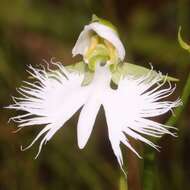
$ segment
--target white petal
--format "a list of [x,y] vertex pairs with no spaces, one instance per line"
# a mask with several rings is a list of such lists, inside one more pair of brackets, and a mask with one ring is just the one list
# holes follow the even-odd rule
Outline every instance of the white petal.
[[84,55],[87,48],[89,47],[90,43],[91,32],[89,30],[85,30],[85,28],[80,34],[75,45],[72,50],[73,57],[74,56],[75,56],[79,54],[82,55]]
[[95,22],[85,26],[84,29],[79,36],[79,37],[72,51],[73,56],[77,55],[78,54],[84,55],[85,52],[88,47],[90,42],[90,38],[92,34],[92,31],[96,32],[99,36],[105,39],[111,43],[116,49],[118,53],[120,59],[123,60],[125,56],[125,49],[120,39],[119,38],[117,33],[111,28],[107,26],[97,22]]
[[59,65],[59,71],[49,71],[48,73],[44,70],[35,69],[31,67],[29,68],[33,71],[29,71],[33,77],[37,79],[37,83],[27,83],[27,86],[20,88],[19,92],[24,98],[14,98],[15,103],[7,108],[19,110],[26,112],[22,115],[11,118],[16,122],[19,123],[19,127],[23,127],[33,125],[40,125],[45,124],[46,126],[28,147],[31,147],[35,141],[39,139],[44,133],[47,133],[42,140],[40,145],[39,152],[40,152],[42,145],[50,139],[60,127],[62,127],[67,120],[71,118],[74,113],[83,105],[86,100],[90,90],[86,87],[81,87],[81,83],[83,79],[83,75],[67,73],[62,65]]
[[78,124],[77,129],[78,145],[80,149],[84,148],[89,138],[93,128],[97,114],[100,108],[101,104],[101,102],[97,99],[95,95],[93,95],[85,104],[82,109],[80,114]]
[[113,96],[114,92],[109,92],[111,93],[107,93],[103,102],[103,106],[105,111],[106,119],[108,127],[109,140],[110,140],[112,147],[113,150],[119,164],[122,169],[123,161],[122,153],[120,147],[120,143],[122,135],[121,131],[122,121],[120,116],[120,112],[122,110],[115,110],[116,106],[115,108],[116,102],[114,101],[113,103]]
[[86,101],[84,106],[81,111],[79,118],[77,130],[78,140],[78,144],[80,148],[83,148],[85,146],[92,131],[92,130],[97,114],[102,103],[102,98],[108,89],[110,89],[110,83],[111,75],[107,67],[102,67],[98,65],[95,72],[94,77],[90,85],[89,86],[89,92],[88,100]]
[[169,96],[173,91],[169,83],[169,88],[165,88],[161,89],[160,88],[165,82],[161,84],[162,76],[155,77],[150,80],[149,76],[141,77],[143,78],[135,79],[131,76],[127,76],[120,81],[119,85],[117,90],[109,90],[105,95],[103,101],[103,106],[105,111],[107,124],[108,125],[109,137],[114,153],[116,156],[120,166],[122,168],[123,159],[120,147],[121,142],[124,144],[140,157],[138,154],[129,143],[125,135],[128,135],[134,138],[151,146],[156,149],[160,148],[147,139],[142,136],[144,134],[149,136],[160,137],[165,134],[169,134],[175,136],[175,133],[170,132],[168,129],[172,127],[152,121],[152,117],[158,116],[167,112],[181,104],[181,100],[171,101],[165,101],[161,99]]

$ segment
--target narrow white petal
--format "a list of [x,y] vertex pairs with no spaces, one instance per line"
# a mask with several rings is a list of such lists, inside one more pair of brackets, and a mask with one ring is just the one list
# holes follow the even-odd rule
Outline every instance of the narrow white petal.
[[84,148],[89,138],[93,128],[97,114],[100,108],[101,104],[101,102],[97,99],[95,95],[92,95],[92,97],[88,99],[88,100],[85,104],[82,109],[79,117],[77,129],[78,145],[80,149]]
[[84,148],[92,131],[95,120],[98,112],[102,103],[102,98],[108,89],[110,89],[110,83],[111,75],[108,69],[97,65],[96,71],[95,72],[94,77],[90,85],[89,86],[89,95],[87,101],[86,101],[84,106],[81,111],[79,118],[77,129],[78,142],[79,148]]

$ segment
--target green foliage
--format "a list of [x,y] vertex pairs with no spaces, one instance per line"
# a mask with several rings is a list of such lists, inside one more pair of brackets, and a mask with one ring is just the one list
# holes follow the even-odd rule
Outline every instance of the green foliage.
[[178,35],[178,39],[179,43],[183,49],[187,50],[187,52],[188,50],[190,54],[190,45],[189,45],[184,41],[183,40],[181,36],[181,27],[179,27]]

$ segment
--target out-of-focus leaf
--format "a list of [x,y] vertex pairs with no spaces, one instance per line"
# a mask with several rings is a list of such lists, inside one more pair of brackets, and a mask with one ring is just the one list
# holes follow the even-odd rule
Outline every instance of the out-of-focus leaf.
[[181,26],[179,27],[178,36],[178,41],[181,47],[186,50],[190,52],[190,45],[189,45],[182,39],[181,34]]

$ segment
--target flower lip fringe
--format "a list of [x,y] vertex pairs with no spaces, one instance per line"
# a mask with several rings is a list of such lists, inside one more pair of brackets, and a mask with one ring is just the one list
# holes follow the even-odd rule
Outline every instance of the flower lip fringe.
[[[126,134],[149,145],[158,150],[159,147],[143,137],[141,134],[147,135],[155,137],[160,137],[164,134],[169,134],[176,137],[176,134],[169,131],[168,129],[175,129],[175,128],[151,121],[147,118],[159,116],[182,104],[178,98],[175,102],[167,101],[159,101],[162,99],[167,97],[174,92],[176,86],[172,87],[169,81],[169,87],[164,89],[160,89],[166,82],[166,78],[163,82],[161,73],[157,75],[157,77],[152,78],[151,71],[147,75],[134,80],[133,76],[127,76],[121,80],[117,90],[113,90],[110,88],[108,83],[99,90],[94,86],[96,81],[89,86],[83,87],[81,85],[84,75],[79,73],[69,73],[63,65],[56,63],[52,63],[57,66],[58,70],[51,70],[48,65],[47,72],[45,68],[37,69],[30,66],[28,72],[37,82],[23,82],[26,84],[17,90],[22,97],[13,97],[14,104],[6,107],[10,109],[20,110],[26,112],[25,114],[13,117],[10,119],[19,124],[18,125],[19,129],[33,125],[46,125],[44,129],[40,132],[30,145],[24,148],[21,145],[21,150],[26,150],[32,146],[42,135],[45,135],[41,141],[38,152],[35,158],[37,158],[42,148],[43,144],[46,144],[52,137],[77,110],[82,106],[83,106],[80,116],[78,126],[87,127],[84,129],[78,130],[79,140],[84,145],[79,145],[82,149],[88,138],[84,136],[90,136],[91,131],[95,120],[96,115],[102,103],[105,111],[110,141],[114,152],[121,167],[123,164],[123,159],[121,154],[120,145],[121,142],[129,148],[140,158],[142,158],[129,143]],[[103,67],[99,69],[105,72],[106,68]],[[106,75],[101,77],[105,78]],[[82,133],[88,133],[87,135]]]

